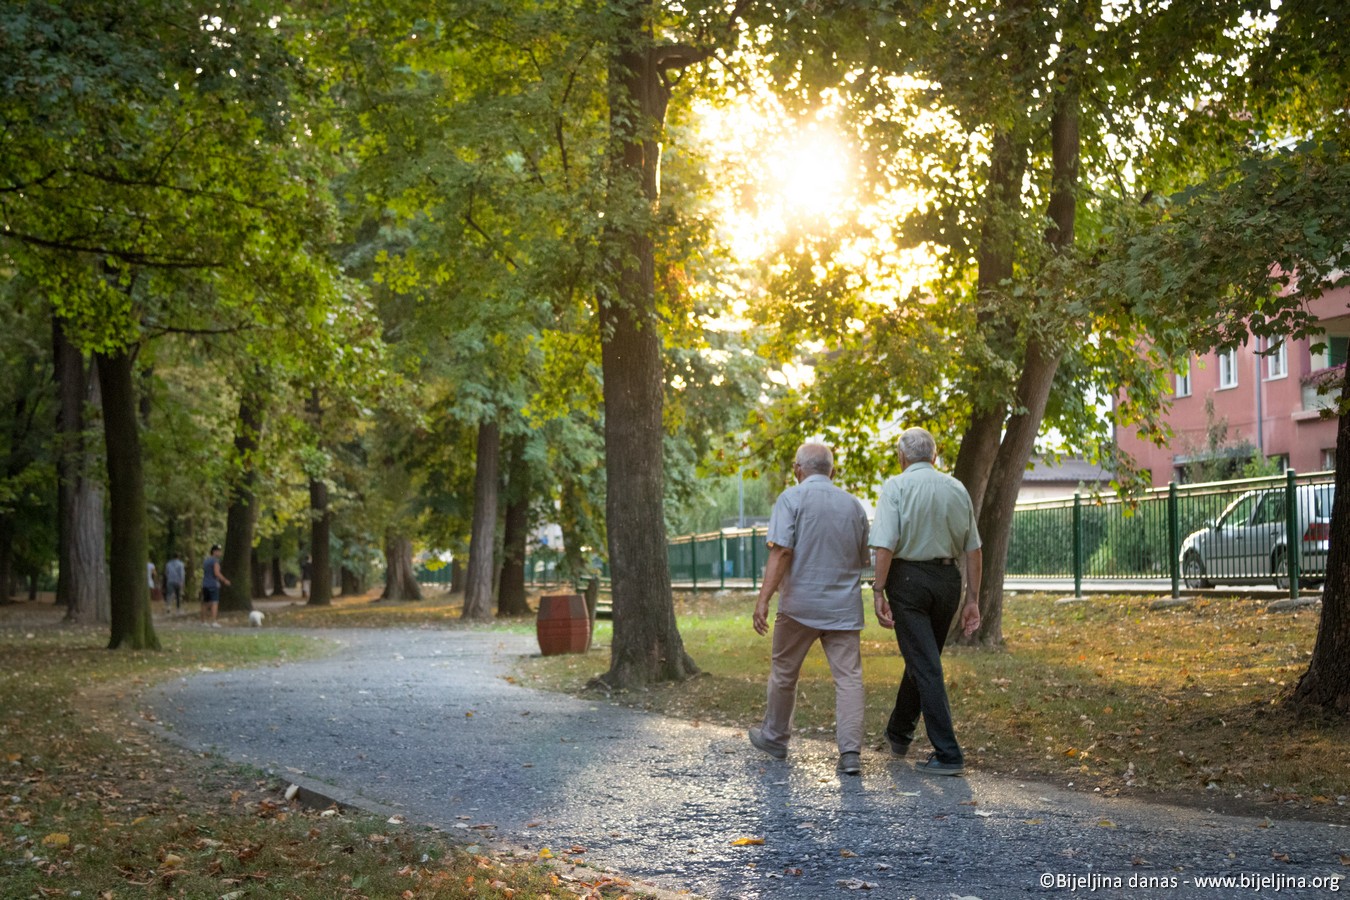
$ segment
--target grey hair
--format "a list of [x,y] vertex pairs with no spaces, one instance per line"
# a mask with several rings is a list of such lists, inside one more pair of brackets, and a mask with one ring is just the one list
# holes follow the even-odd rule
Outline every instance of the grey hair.
[[833,453],[829,447],[821,443],[808,442],[801,445],[796,454],[795,461],[806,473],[830,475],[833,468]]
[[906,464],[921,462],[933,462],[936,457],[936,444],[934,438],[925,428],[914,427],[905,430],[901,435],[898,442],[898,450]]

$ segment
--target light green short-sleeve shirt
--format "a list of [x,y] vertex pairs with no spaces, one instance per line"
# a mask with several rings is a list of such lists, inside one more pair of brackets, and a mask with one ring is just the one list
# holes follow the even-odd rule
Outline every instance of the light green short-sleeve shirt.
[[955,558],[963,552],[979,549],[981,543],[969,494],[962,483],[950,475],[940,472],[929,463],[910,463],[902,473],[887,480],[881,489],[869,538],[869,546],[891,550],[897,559],[919,561],[942,558]]

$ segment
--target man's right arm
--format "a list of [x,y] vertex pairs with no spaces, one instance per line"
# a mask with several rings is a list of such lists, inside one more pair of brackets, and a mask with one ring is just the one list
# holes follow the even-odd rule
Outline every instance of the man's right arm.
[[754,628],[758,634],[765,635],[768,630],[768,601],[777,590],[790,568],[794,549],[778,545],[772,545],[753,616]]

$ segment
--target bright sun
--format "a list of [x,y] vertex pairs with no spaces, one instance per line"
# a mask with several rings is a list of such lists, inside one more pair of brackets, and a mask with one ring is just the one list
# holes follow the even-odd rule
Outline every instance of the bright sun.
[[779,204],[795,217],[810,219],[825,218],[842,207],[847,197],[849,157],[841,139],[819,126],[809,126],[794,135],[786,137],[770,153],[767,161],[765,177],[767,192],[778,195]]

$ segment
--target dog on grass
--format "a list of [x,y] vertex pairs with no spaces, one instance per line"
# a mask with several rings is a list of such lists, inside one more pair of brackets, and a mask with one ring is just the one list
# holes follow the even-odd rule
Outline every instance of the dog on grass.
[[264,619],[264,614],[260,611],[250,611],[249,617],[250,627],[261,627]]

